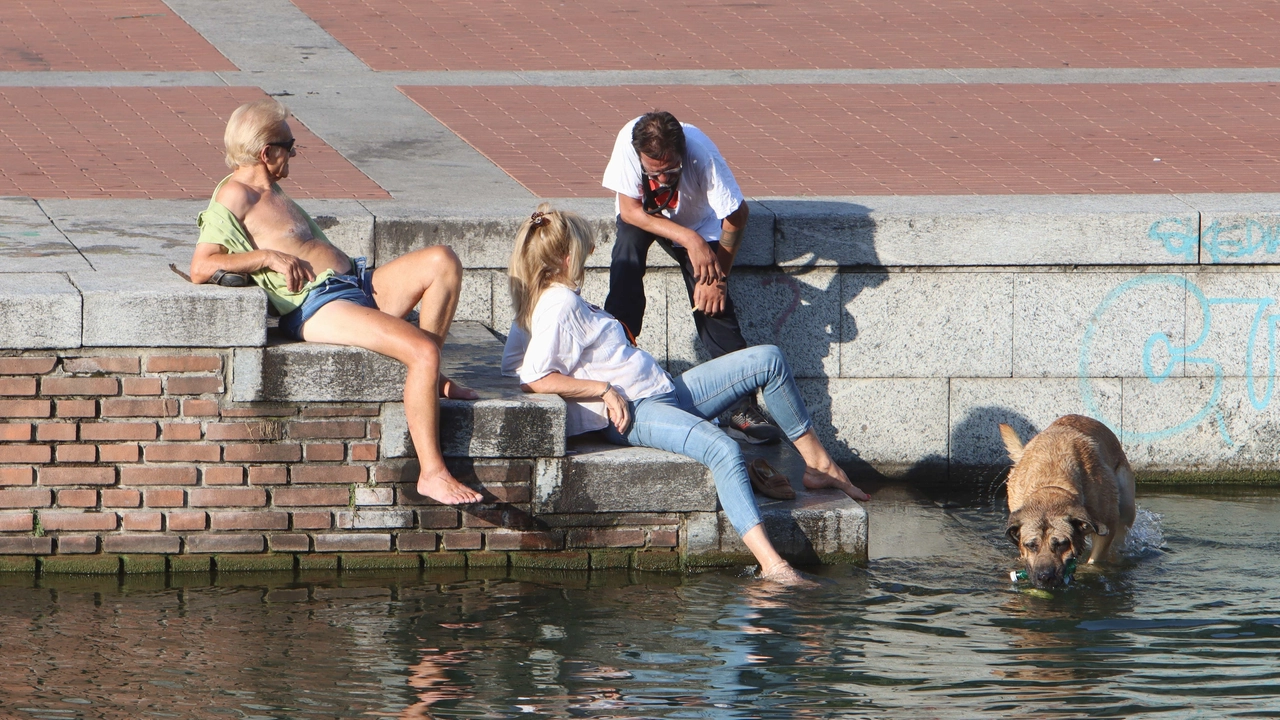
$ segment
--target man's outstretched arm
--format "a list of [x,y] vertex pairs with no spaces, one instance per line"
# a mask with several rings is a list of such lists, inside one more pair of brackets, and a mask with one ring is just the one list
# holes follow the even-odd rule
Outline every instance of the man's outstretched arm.
[[207,242],[197,244],[190,266],[190,278],[194,284],[206,283],[219,269],[231,273],[249,273],[268,268],[285,275],[290,292],[296,292],[315,277],[310,264],[294,256],[272,250],[259,250],[243,253],[228,253],[224,246]]

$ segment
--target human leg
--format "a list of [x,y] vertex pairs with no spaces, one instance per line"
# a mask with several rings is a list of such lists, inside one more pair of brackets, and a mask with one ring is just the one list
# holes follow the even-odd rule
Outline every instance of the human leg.
[[420,472],[417,488],[419,493],[445,504],[462,504],[480,501],[483,496],[456,480],[446,468],[439,442],[438,396],[435,390],[439,367],[439,347],[435,340],[419,328],[379,310],[344,301],[336,301],[323,305],[302,327],[302,336],[307,341],[361,347],[393,358],[405,364],[407,371],[404,389],[404,405],[409,431],[419,458]]
[[618,217],[616,221],[617,232],[610,265],[610,285],[604,309],[620,321],[637,338],[641,333],[646,301],[643,282],[647,267],[647,254],[655,236],[627,223]]
[[[419,328],[440,346],[444,344],[455,313],[460,293],[463,272],[461,264],[456,255],[449,246],[433,246],[408,253],[372,271],[370,283],[373,296],[380,310],[401,319],[415,307],[419,307]],[[461,399],[475,399],[476,393],[440,375],[438,390],[442,396]]]

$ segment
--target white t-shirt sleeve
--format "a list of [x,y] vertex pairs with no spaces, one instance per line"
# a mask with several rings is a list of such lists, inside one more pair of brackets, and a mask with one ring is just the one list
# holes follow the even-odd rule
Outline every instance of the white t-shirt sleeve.
[[519,368],[523,363],[530,337],[528,333],[513,321],[510,327],[504,349],[501,368],[502,375],[508,377],[517,377]]
[[580,362],[587,344],[580,303],[575,293],[565,288],[553,287],[544,292],[531,318],[529,340],[517,374],[522,384],[534,382],[554,372],[569,376]]
[[708,175],[707,192],[708,203],[718,219],[722,220],[738,209],[744,199],[741,191],[726,161],[716,148],[712,146]]
[[639,200],[642,195],[640,190],[641,170],[638,156],[631,143],[632,128],[639,117],[625,125],[617,136],[614,147],[604,174],[602,184],[604,188]]

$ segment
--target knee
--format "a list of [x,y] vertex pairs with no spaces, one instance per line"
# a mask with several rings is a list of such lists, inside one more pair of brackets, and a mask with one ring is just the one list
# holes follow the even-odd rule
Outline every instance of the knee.
[[439,368],[440,358],[439,348],[434,341],[424,333],[420,333],[419,337],[410,342],[405,362],[409,370],[417,370],[431,372],[437,372]]
[[705,429],[706,437],[706,462],[709,467],[715,467],[727,463],[732,463],[741,459],[741,449],[737,442],[722,431],[708,423]]
[[744,349],[743,352],[749,353],[751,362],[770,369],[774,373],[781,373],[787,368],[786,359],[779,347],[775,345],[757,345]]
[[425,268],[434,281],[444,281],[456,285],[460,285],[463,272],[462,264],[458,257],[451,247],[442,245],[423,249]]

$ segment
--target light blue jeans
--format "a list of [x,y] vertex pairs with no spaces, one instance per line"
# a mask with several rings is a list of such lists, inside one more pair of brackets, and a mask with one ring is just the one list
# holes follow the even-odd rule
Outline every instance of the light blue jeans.
[[733,406],[742,398],[762,389],[767,409],[790,440],[795,440],[809,430],[812,424],[784,356],[775,345],[751,347],[725,355],[693,368],[674,379],[675,391],[634,401],[631,405],[633,422],[624,437],[611,424],[604,433],[612,443],[664,449],[698,460],[712,470],[721,506],[739,534],[743,535],[761,522],[743,457],[737,443],[709,420]]

